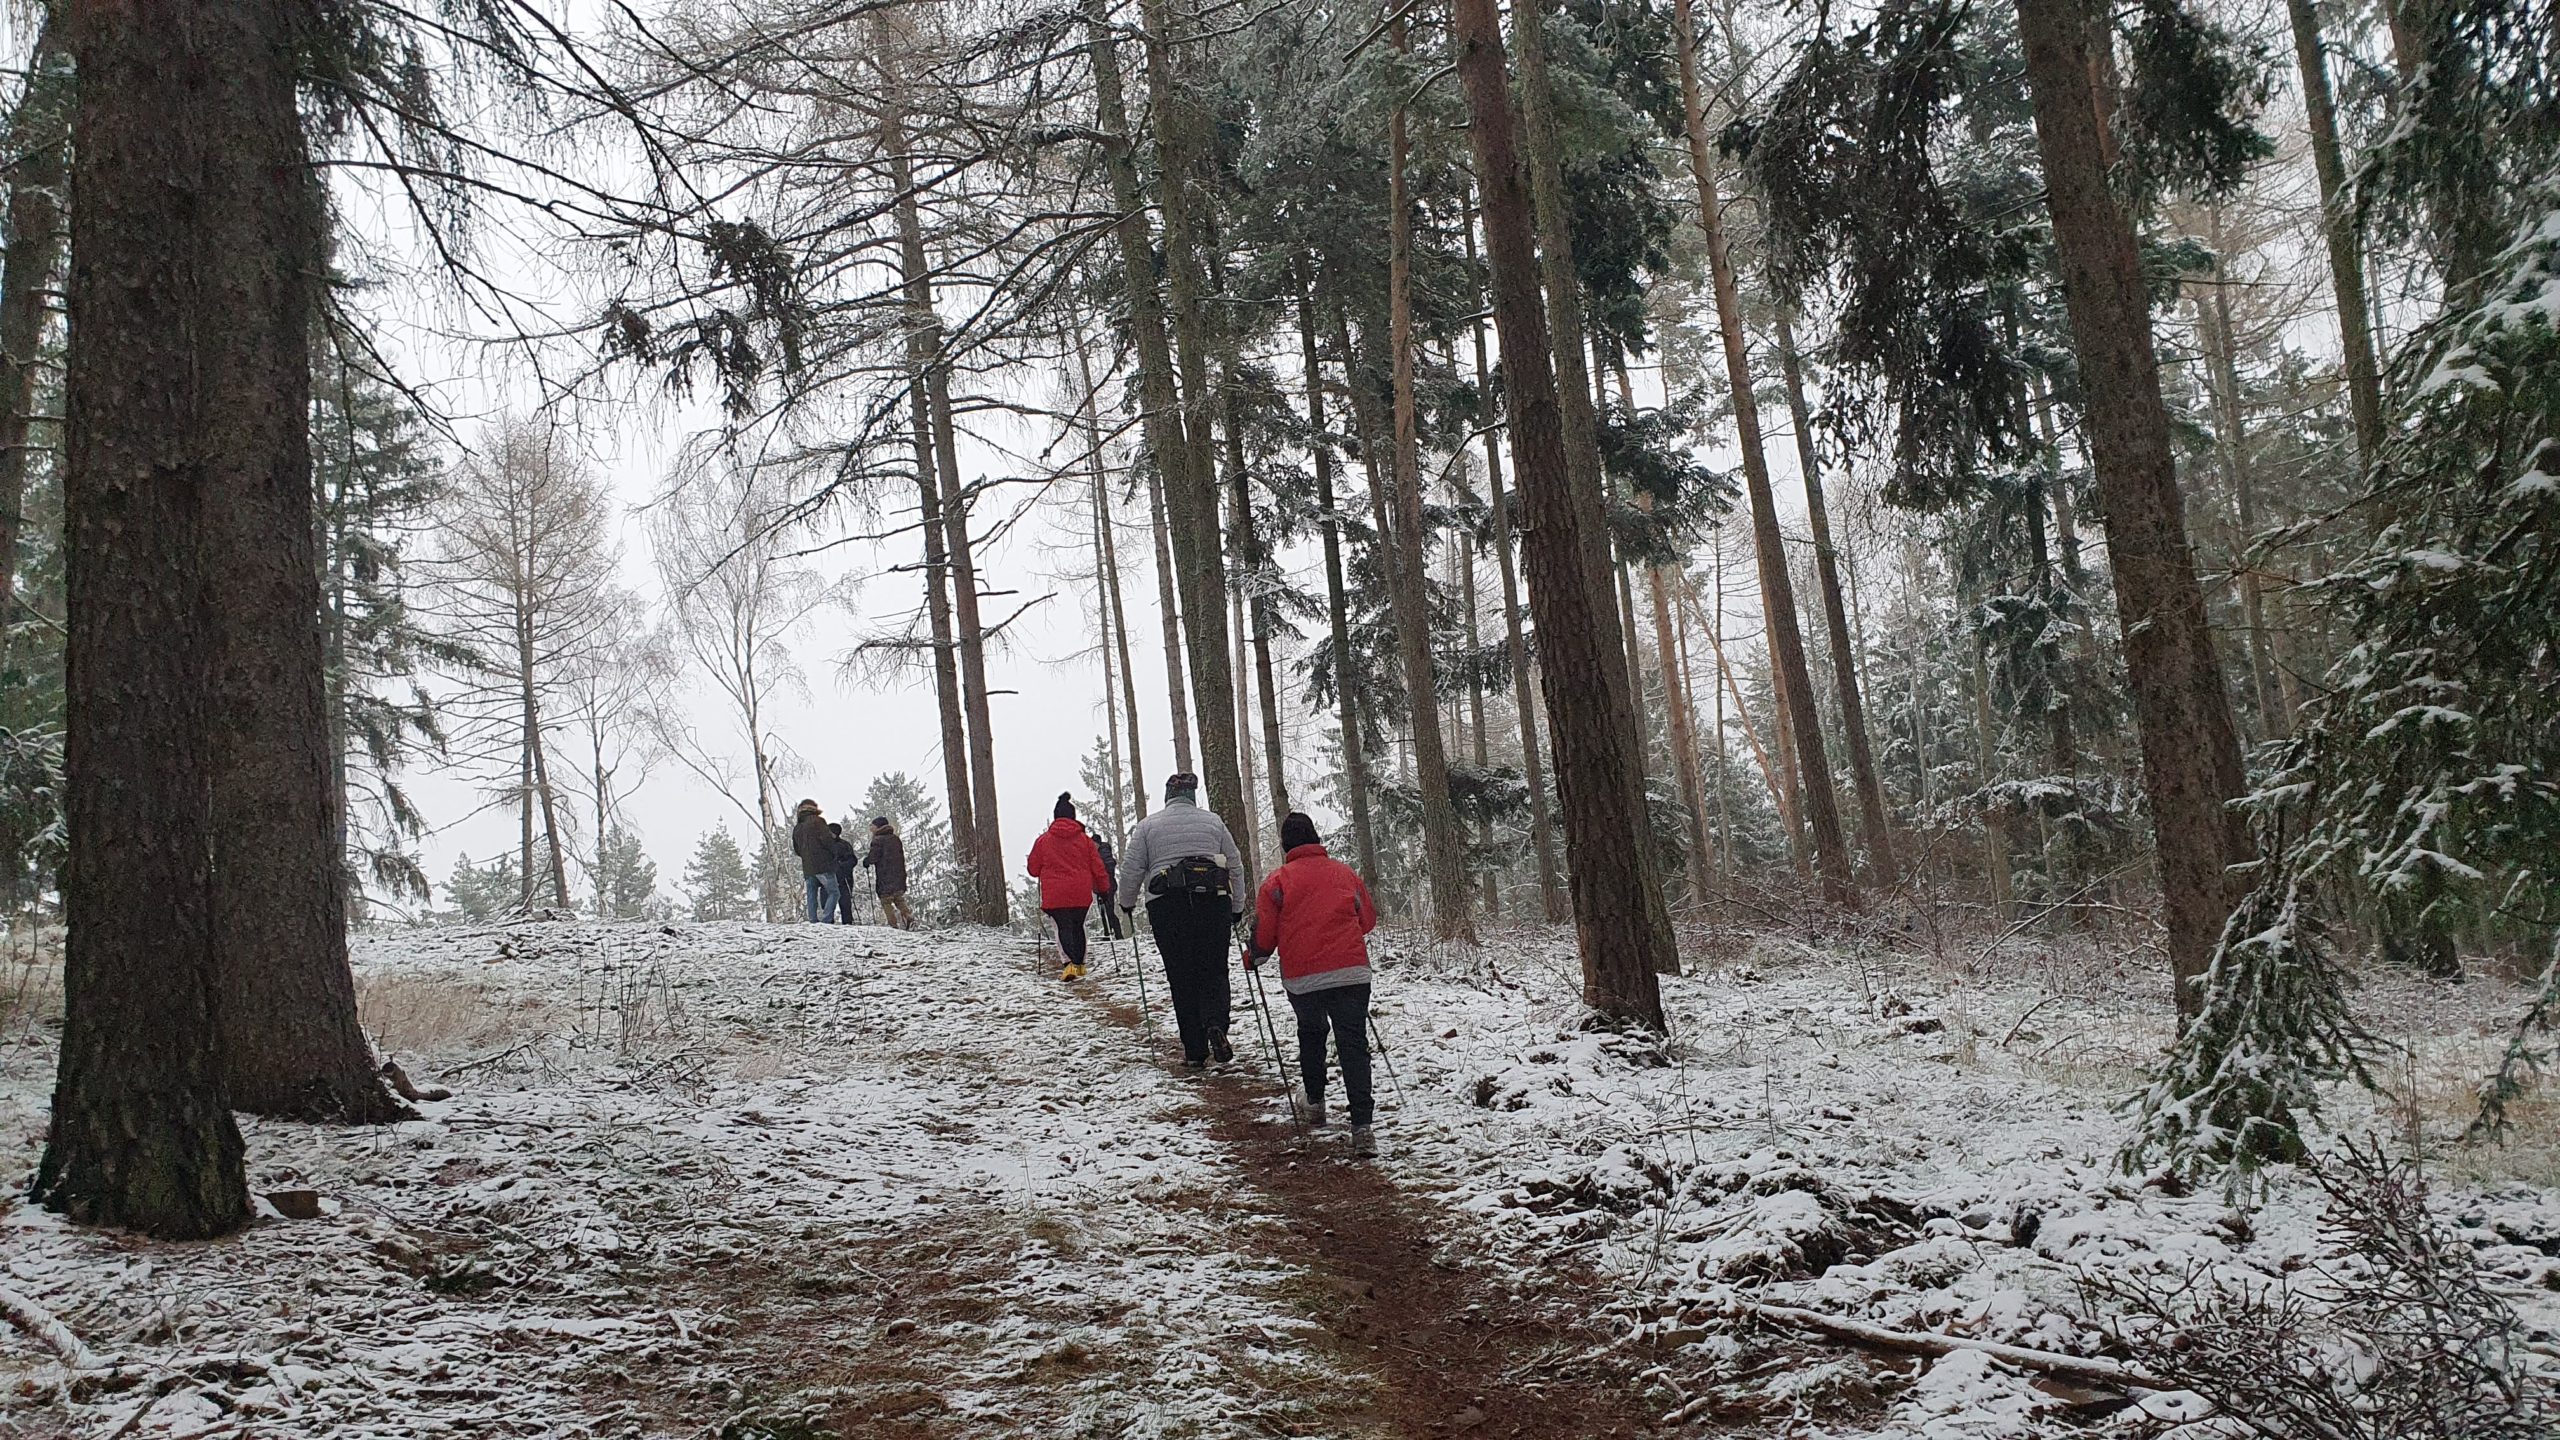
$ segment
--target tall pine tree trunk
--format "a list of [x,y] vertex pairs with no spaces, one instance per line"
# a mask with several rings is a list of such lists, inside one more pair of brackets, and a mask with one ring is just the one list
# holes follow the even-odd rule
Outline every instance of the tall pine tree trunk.
[[963,912],[974,911],[973,895],[980,883],[977,787],[971,774],[972,735],[961,677],[958,630],[950,583],[953,571],[946,514],[959,485],[956,472],[942,456],[933,396],[941,327],[936,313],[906,139],[899,113],[893,106],[883,117],[881,142],[896,190],[895,217],[904,304],[908,312],[904,349],[925,569],[926,596],[952,852],[963,881]]
[[0,259],[0,637],[16,618],[15,564],[24,522],[25,484],[30,465],[42,343],[48,311],[47,296],[62,260],[63,212],[73,88],[62,24],[49,5],[44,11],[30,55],[28,80],[9,119],[5,140],[9,157],[0,181],[6,188],[5,257]]
[[923,369],[935,467],[939,475],[942,542],[951,583],[951,610],[967,744],[970,796],[968,842],[957,857],[968,880],[969,914],[982,924],[1003,925],[1010,909],[999,821],[985,638],[969,523],[969,492],[960,478],[946,331],[936,310],[903,116],[892,79],[890,97],[883,110],[881,140],[896,191],[896,225],[908,318],[910,354],[930,356]]
[[1834,902],[1855,903],[1852,869],[1810,678],[1791,579],[1777,518],[1745,339],[1737,282],[1727,246],[1695,55],[1690,0],[1675,0],[1674,18],[1688,145],[1699,204],[1699,223],[1706,240],[1711,281],[1751,515],[1772,661],[1781,678],[1781,697],[1802,783],[1801,797],[1824,893]]
[[941,520],[941,493],[933,451],[925,375],[929,361],[917,354],[920,343],[928,349],[930,343],[912,332],[908,340],[910,423],[923,543],[925,590],[947,807],[954,857],[968,855],[974,843],[975,831],[967,758],[967,730],[961,699],[947,579],[948,566]]
[[1130,327],[1137,356],[1141,421],[1149,455],[1149,484],[1166,655],[1166,675],[1176,770],[1195,773],[1191,730],[1184,700],[1186,671],[1176,577],[1164,500],[1168,477],[1190,466],[1192,448],[1180,404],[1156,261],[1147,225],[1145,204],[1139,188],[1122,71],[1104,0],[1082,0],[1087,50],[1095,75],[1102,152],[1117,220],[1114,227],[1129,304]]
[[[1524,778],[1530,796],[1532,836],[1543,915],[1551,923],[1562,923],[1570,913],[1555,851],[1551,812],[1533,688],[1535,683],[1525,638],[1509,503],[1505,491],[1500,445],[1494,430],[1489,426],[1483,438],[1487,468],[1489,501],[1503,602],[1506,646],[1512,674]],[[1479,320],[1470,324],[1479,392],[1492,394],[1483,323]],[[1471,265],[1477,260],[1476,217],[1471,208],[1464,222],[1467,253]]]
[[1587,1004],[1609,1016],[1657,1029],[1662,1025],[1657,972],[1677,964],[1659,884],[1647,857],[1644,815],[1627,803],[1636,725],[1627,687],[1609,672],[1618,641],[1605,592],[1590,569],[1597,550],[1573,491],[1541,288],[1530,198],[1514,143],[1511,100],[1495,0],[1455,0],[1452,41],[1470,123],[1517,471],[1528,525],[1525,548],[1541,653],[1540,679],[1556,734],[1572,738],[1554,748]]
[[2371,466],[2382,447],[2384,420],[2379,368],[2372,334],[2361,237],[2341,151],[2322,35],[2313,0],[2286,0],[2323,212],[2323,232],[2340,330],[2344,368],[2360,466]]
[[2111,189],[2092,73],[2089,14],[2080,0],[2018,0],[2017,8],[2066,301],[2084,386],[2087,424],[2143,758],[2144,785],[2154,820],[2175,996],[2181,1015],[2196,1013],[2199,982],[2240,889],[2232,868],[2250,857],[2247,837],[2232,804],[2246,789],[2238,741],[2185,528],[2168,422],[2151,334],[2147,290],[2134,228]]
[[[1464,879],[1463,839],[1449,791],[1448,761],[1441,724],[1428,595],[1414,378],[1415,346],[1412,321],[1412,203],[1408,188],[1406,114],[1400,103],[1389,113],[1389,339],[1393,402],[1392,484],[1395,518],[1389,577],[1399,652],[1410,700],[1411,727],[1421,802],[1426,871],[1432,902],[1434,932],[1443,939],[1472,934],[1472,895]],[[1390,37],[1400,54],[1406,50],[1404,21],[1398,17],[1390,22]]]
[[1324,382],[1315,335],[1315,295],[1313,278],[1301,261],[1297,282],[1302,363],[1305,374],[1312,458],[1316,478],[1327,589],[1328,628],[1343,756],[1344,780],[1360,872],[1374,881],[1380,874],[1370,811],[1370,783],[1358,686],[1353,675],[1341,538],[1341,518],[1334,484],[1335,454],[1327,426]]
[[[1128,776],[1138,819],[1145,819],[1148,813],[1142,738],[1123,591],[1116,550],[1116,528],[1112,515],[1099,412],[1099,402],[1089,360],[1081,313],[1075,322],[1075,348],[1082,388],[1082,413],[1093,472],[1099,568],[1109,634],[1105,644],[1114,645],[1128,736]],[[1125,841],[1127,827],[1121,824],[1115,799],[1115,840]]]
[[[1520,48],[1518,153],[1529,198],[1551,362],[1569,491],[1582,551],[1579,574],[1590,591],[1588,614],[1607,650],[1589,682],[1609,685],[1620,697],[1609,713],[1624,717],[1626,730],[1608,741],[1620,766],[1621,803],[1643,828],[1648,807],[1636,672],[1625,659],[1633,624],[1618,609],[1605,489],[1599,456],[1592,384],[1585,355],[1585,326],[1571,234],[1569,200],[1563,184],[1553,91],[1546,68],[1545,0],[1531,0],[1514,8],[1514,33]],[[1641,891],[1652,907],[1645,919],[1656,937],[1645,947],[1648,958],[1676,966],[1676,948],[1649,846],[1636,857],[1651,878]],[[1551,706],[1552,746],[1578,741]],[[1514,436],[1514,464],[1527,469]],[[1478,174],[1480,197],[1491,182]],[[1568,575],[1559,570],[1549,583],[1561,583]],[[1484,201],[1488,227],[1492,205]],[[1542,647],[1548,633],[1539,625]]]
[[[2230,560],[2241,599],[2245,649],[2251,673],[2252,690],[2265,736],[2281,738],[2290,732],[2290,720],[2274,676],[2277,668],[2266,623],[2263,580],[2249,552],[2256,529],[2254,492],[2236,353],[2237,342],[2228,294],[2229,276],[2218,266],[2196,304],[2215,420],[2216,446],[2229,490],[2236,532]],[[2212,210],[2210,241],[2221,254],[2220,211]]]
[[1180,582],[1202,778],[1209,804],[1236,807],[1245,800],[1225,600],[1227,587],[1211,441],[1215,393],[1208,379],[1209,341],[1207,269],[1201,221],[1203,162],[1199,154],[1197,108],[1180,94],[1176,81],[1171,23],[1164,0],[1142,0],[1148,79],[1162,187],[1158,198],[1165,225],[1167,303],[1181,388],[1181,434],[1187,441],[1180,462],[1163,470],[1175,563]]
[[205,433],[208,638],[208,747],[213,949],[226,1090],[235,1110],[365,1124],[409,1115],[381,1084],[359,1023],[346,939],[346,880],[323,654],[322,592],[309,433],[313,288],[323,268],[325,211],[306,147],[291,77],[262,76],[231,140],[243,171],[229,184],[205,189],[203,217],[238,263],[222,282],[237,308],[207,366],[233,398]]
[[1816,566],[1832,653],[1835,685],[1875,883],[1890,889],[1899,879],[1888,811],[1874,759],[1856,664],[1857,650],[1849,623],[1838,559],[1829,524],[1826,499],[1790,321],[1783,313],[1778,319],[1778,350],[1807,502],[1807,517],[1815,548]]
[[277,146],[295,104],[287,9],[272,0],[81,0],[65,13],[78,69],[69,305],[77,320],[68,361],[65,493],[67,568],[64,1028],[48,1133],[32,1196],[76,1221],[175,1239],[226,1234],[250,1219],[241,1138],[228,1108],[217,1025],[209,852],[208,652],[213,629],[205,571],[232,558],[207,546],[204,528],[222,467],[241,462],[233,429],[245,409],[273,423],[278,400],[252,359],[276,320],[255,309],[289,286],[263,232],[261,205],[301,208],[309,171]]

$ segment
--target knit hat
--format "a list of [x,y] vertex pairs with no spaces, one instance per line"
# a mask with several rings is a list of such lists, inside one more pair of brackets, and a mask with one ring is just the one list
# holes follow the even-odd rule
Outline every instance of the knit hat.
[[1279,832],[1281,843],[1284,851],[1321,843],[1321,839],[1311,818],[1302,812],[1293,811],[1282,821]]
[[1165,798],[1171,800],[1179,797],[1196,796],[1200,783],[1197,775],[1187,772],[1177,772],[1167,777],[1164,788]]
[[874,817],[872,827],[879,830],[886,830],[890,828],[890,822],[887,816]]
[[814,799],[805,798],[796,806],[796,812],[802,814],[820,812],[820,807]]
[[843,828],[841,822],[831,822],[827,825],[830,832],[840,836]]
[[1074,818],[1078,813],[1072,800],[1070,792],[1061,792],[1053,808],[1053,818]]

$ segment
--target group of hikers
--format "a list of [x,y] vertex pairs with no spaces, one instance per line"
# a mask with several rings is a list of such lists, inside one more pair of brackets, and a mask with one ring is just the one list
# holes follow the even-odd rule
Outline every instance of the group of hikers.
[[1186,1068],[1195,1072],[1234,1059],[1229,955],[1236,933],[1246,933],[1244,966],[1250,971],[1277,955],[1282,986],[1296,1015],[1301,1085],[1311,1125],[1328,1123],[1326,1055],[1329,1038],[1342,1071],[1355,1150],[1369,1154],[1373,1103],[1368,1011],[1372,984],[1366,938],[1378,922],[1377,906],[1356,870],[1329,856],[1310,816],[1292,811],[1280,825],[1284,861],[1256,891],[1249,891],[1239,848],[1222,818],[1198,804],[1198,777],[1182,772],[1165,781],[1165,806],[1136,825],[1115,868],[1108,841],[1093,836],[1079,821],[1071,795],[1059,795],[1050,825],[1030,851],[1027,869],[1039,881],[1041,909],[1057,928],[1065,980],[1082,979],[1088,949],[1086,917],[1101,901],[1105,933],[1116,939],[1143,903],[1168,984]]
[[[1071,794],[1058,796],[1051,823],[1031,848],[1027,869],[1038,882],[1040,908],[1057,929],[1064,980],[1081,980],[1086,973],[1088,916],[1099,903],[1104,936],[1121,939],[1142,904],[1163,965],[1187,1070],[1232,1061],[1232,994],[1227,959],[1240,932],[1248,971],[1277,956],[1281,984],[1295,1014],[1305,1112],[1316,1127],[1327,1124],[1327,1041],[1339,1059],[1355,1150],[1369,1154],[1373,1103],[1369,1021],[1371,974],[1366,938],[1379,922],[1375,902],[1357,871],[1328,855],[1311,817],[1292,811],[1279,827],[1284,861],[1255,891],[1249,888],[1240,849],[1222,818],[1199,804],[1197,776],[1180,772],[1165,781],[1164,806],[1132,829],[1123,855],[1080,823]],[[798,805],[791,842],[806,879],[806,918],[852,924],[856,871],[869,869],[885,923],[912,929],[903,844],[887,817],[873,819],[867,848],[856,846],[812,799]]]
[[844,836],[842,823],[827,821],[815,799],[804,799],[797,805],[791,847],[801,862],[805,888],[805,919],[811,923],[856,924],[854,889],[858,871],[869,869],[884,924],[912,930],[916,922],[908,901],[904,844],[888,816],[873,818],[866,847]]

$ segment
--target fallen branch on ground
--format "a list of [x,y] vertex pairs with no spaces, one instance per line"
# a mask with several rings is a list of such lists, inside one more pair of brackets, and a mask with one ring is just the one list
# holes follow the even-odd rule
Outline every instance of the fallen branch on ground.
[[104,1369],[106,1364],[60,1319],[30,1299],[12,1289],[0,1286],[0,1315],[51,1350],[66,1368],[76,1373]]
[[1936,1333],[1906,1331],[1808,1309],[1736,1299],[1739,1309],[1775,1324],[1812,1331],[1856,1345],[1896,1352],[1938,1356],[1969,1349],[2011,1365],[2056,1377],[2135,1392],[2175,1388],[2130,1365],[2101,1358],[2076,1356],[2001,1343]]

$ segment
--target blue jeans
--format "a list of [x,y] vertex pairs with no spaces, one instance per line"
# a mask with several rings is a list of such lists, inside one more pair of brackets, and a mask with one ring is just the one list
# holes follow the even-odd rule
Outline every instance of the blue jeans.
[[833,873],[806,875],[806,920],[810,923],[821,923],[831,919],[836,906],[837,878]]

